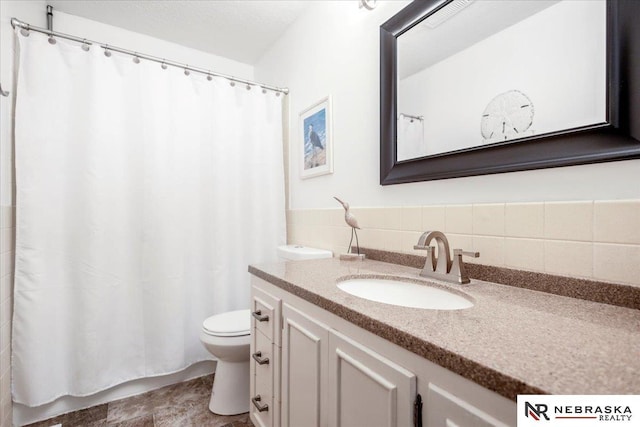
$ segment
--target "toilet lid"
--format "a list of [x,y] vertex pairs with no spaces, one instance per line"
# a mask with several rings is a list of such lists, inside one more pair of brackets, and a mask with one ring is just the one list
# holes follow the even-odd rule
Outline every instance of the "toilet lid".
[[240,310],[228,312],[212,316],[206,319],[203,323],[203,330],[210,335],[221,336],[242,336],[250,334],[250,312],[249,308],[244,310]]

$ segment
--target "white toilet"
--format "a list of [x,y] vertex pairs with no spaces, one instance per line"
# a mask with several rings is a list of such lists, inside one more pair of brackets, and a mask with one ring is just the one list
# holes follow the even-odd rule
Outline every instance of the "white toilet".
[[[250,401],[250,365],[251,316],[250,309],[227,312],[209,317],[203,323],[200,338],[205,347],[217,360],[217,365],[209,408],[213,413],[221,415],[234,415],[248,412]],[[284,245],[278,247],[278,256],[284,260],[305,260],[332,257],[332,252],[326,250],[294,245]]]
[[250,331],[250,309],[245,309],[223,313],[209,317],[203,323],[200,338],[202,343],[209,352],[217,358],[217,364],[211,398],[209,404],[209,408],[213,413],[221,415],[233,415],[248,412],[249,408],[249,361]]

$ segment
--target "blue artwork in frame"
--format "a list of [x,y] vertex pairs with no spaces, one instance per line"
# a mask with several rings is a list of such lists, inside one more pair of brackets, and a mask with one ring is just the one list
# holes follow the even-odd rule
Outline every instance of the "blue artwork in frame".
[[331,173],[333,172],[332,163],[332,147],[330,113],[330,97],[326,97],[300,113],[300,123],[299,123],[301,135],[300,148],[301,155],[300,174],[301,178],[306,178]]

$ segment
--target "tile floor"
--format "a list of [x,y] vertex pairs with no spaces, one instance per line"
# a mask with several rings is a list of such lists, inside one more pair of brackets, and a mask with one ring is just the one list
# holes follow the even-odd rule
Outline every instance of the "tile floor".
[[211,413],[208,408],[213,378],[213,374],[188,381],[168,386],[142,394],[55,417],[45,421],[29,424],[28,427],[50,427],[60,425],[64,427],[253,427],[247,413],[235,416],[219,416]]

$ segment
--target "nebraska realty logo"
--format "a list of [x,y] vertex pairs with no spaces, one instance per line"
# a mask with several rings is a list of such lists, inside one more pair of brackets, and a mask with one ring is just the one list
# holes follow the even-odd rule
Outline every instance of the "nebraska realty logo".
[[518,427],[533,426],[543,427],[547,426],[584,427],[609,425],[632,426],[640,426],[640,395],[517,395],[517,407],[518,413],[517,417]]

